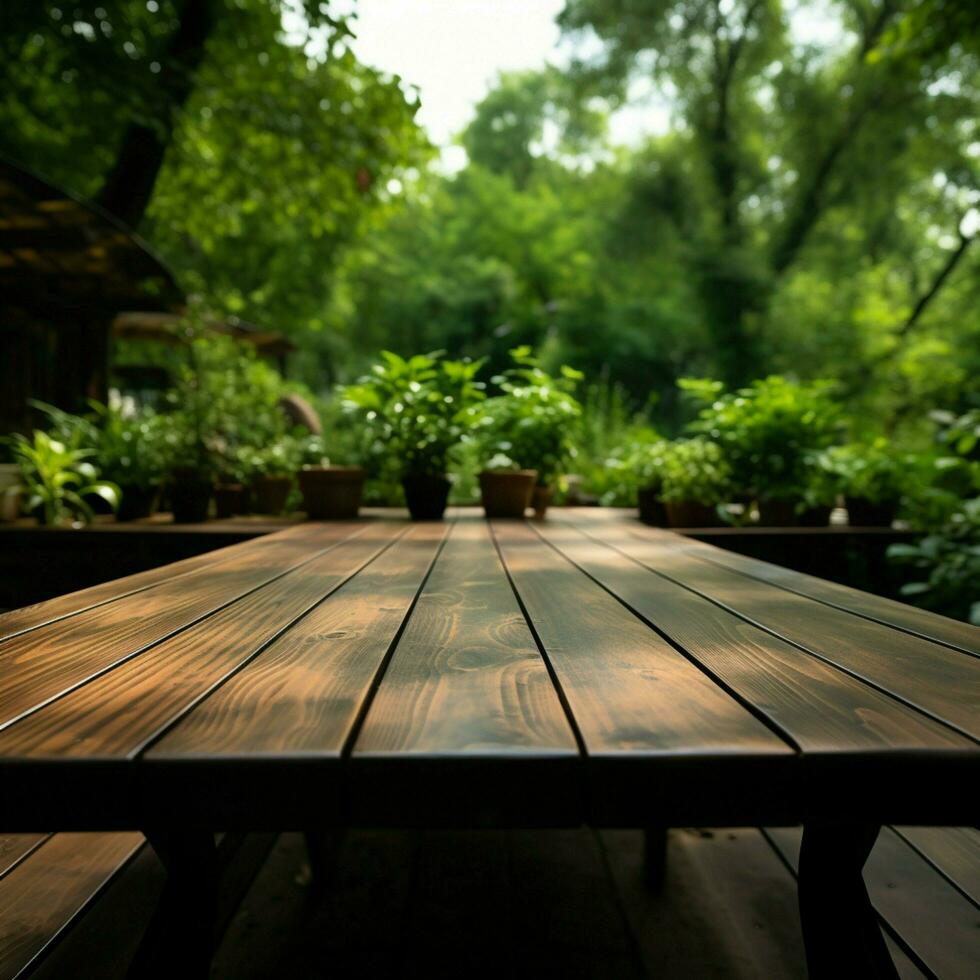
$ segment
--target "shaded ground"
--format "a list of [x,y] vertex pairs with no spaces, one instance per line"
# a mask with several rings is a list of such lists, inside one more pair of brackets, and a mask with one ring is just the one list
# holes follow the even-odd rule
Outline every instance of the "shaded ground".
[[583,830],[500,832],[350,832],[341,849],[334,879],[318,898],[312,888],[303,837],[283,834],[238,912],[215,959],[212,977],[226,980],[273,978],[500,977],[530,975],[570,978],[760,978],[805,978],[794,881],[756,830],[671,831],[667,883],[662,895],[651,895],[640,878],[642,835],[635,831],[594,832]]

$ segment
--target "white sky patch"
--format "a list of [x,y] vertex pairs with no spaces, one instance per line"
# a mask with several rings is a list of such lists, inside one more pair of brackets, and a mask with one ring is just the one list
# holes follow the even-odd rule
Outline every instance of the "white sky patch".
[[[550,62],[561,65],[568,61],[568,44],[562,42],[555,19],[564,6],[564,0],[342,0],[333,5],[336,10],[356,9],[354,50],[360,61],[401,78],[404,85],[417,87],[422,103],[417,118],[435,145],[443,149],[438,169],[451,172],[465,166],[465,152],[452,142],[471,119],[476,105],[488,92],[500,72],[540,69]],[[672,126],[669,93],[658,92],[650,82],[631,85],[629,104],[610,118],[610,137],[615,144],[637,145],[649,136],[667,133]],[[798,0],[791,8],[791,28],[796,42],[833,47],[844,41],[843,31],[827,0]]]

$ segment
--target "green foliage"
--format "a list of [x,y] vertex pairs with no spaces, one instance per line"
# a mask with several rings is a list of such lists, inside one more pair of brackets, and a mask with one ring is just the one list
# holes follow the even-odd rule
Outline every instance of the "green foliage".
[[146,409],[126,409],[118,403],[110,401],[107,406],[93,401],[95,435],[92,446],[101,475],[122,488],[148,490],[162,483],[167,464],[165,434],[169,426],[168,418]]
[[661,495],[665,501],[695,502],[707,505],[717,505],[728,501],[732,492],[732,472],[719,445],[708,438],[697,436],[693,438],[678,440],[658,450],[658,465],[662,474]]
[[892,544],[888,550],[888,556],[897,563],[909,565],[915,570],[916,578],[902,587],[902,594],[935,611],[969,621],[980,626],[980,511],[980,496],[963,502],[946,523],[914,544]]
[[98,497],[115,509],[119,502],[119,488],[112,483],[98,479],[98,471],[89,460],[94,454],[93,450],[63,442],[38,428],[31,439],[19,434],[12,436],[11,443],[14,460],[20,468],[21,489],[26,499],[24,505],[26,511],[36,515],[43,525],[61,525],[68,517],[86,523],[93,518],[92,508],[87,498]]
[[[755,498],[776,499],[799,499],[810,484],[814,453],[833,442],[840,429],[840,408],[831,398],[832,386],[826,382],[797,383],[779,376],[769,376],[733,393],[721,395],[700,410],[691,430],[704,435],[718,443],[731,470],[736,492]],[[703,400],[717,392],[710,382],[694,384],[688,380],[685,388]]]
[[488,468],[536,469],[541,485],[552,485],[575,454],[574,431],[582,409],[573,393],[583,374],[563,365],[557,378],[545,371],[528,346],[510,351],[515,366],[493,379],[501,394],[483,401],[473,413],[483,457]]
[[377,438],[397,460],[400,475],[444,475],[449,467],[450,455],[465,433],[469,409],[483,397],[483,385],[475,379],[483,362],[446,360],[441,352],[404,358],[389,351],[382,351],[380,362],[372,366],[371,374],[342,390],[343,402],[353,411],[361,413],[375,430]]
[[833,476],[839,491],[852,498],[861,498],[876,504],[897,503],[920,483],[916,478],[917,459],[915,455],[897,449],[886,439],[880,438],[868,443],[853,443],[832,447],[820,456],[820,467]]

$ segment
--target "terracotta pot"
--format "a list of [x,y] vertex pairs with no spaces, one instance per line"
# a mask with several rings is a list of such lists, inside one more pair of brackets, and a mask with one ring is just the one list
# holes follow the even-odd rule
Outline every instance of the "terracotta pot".
[[413,520],[441,520],[445,511],[452,482],[445,475],[411,474],[403,477],[402,484],[408,509]]
[[639,490],[637,494],[639,515],[641,521],[651,526],[664,527],[668,526],[667,510],[664,502],[660,500],[658,490],[654,488],[644,488]]
[[360,467],[331,466],[302,469],[297,476],[303,499],[304,508],[309,518],[317,520],[354,518],[358,515],[366,472]]
[[829,525],[831,513],[833,508],[828,505],[822,505],[804,509],[799,515],[799,525],[806,527],[825,527]]
[[174,470],[170,493],[174,523],[199,523],[207,520],[213,488],[212,480],[201,475],[198,470],[192,468]]
[[670,528],[717,527],[724,526],[724,522],[720,519],[714,506],[694,501],[665,501],[665,507]]
[[487,518],[523,518],[526,509],[530,506],[537,477],[537,470],[502,471],[484,471],[479,474],[479,479],[484,510]]
[[796,509],[795,501],[779,499],[758,500],[759,525],[771,527],[788,527],[799,526],[800,521]]
[[217,519],[225,519],[245,512],[245,489],[241,484],[233,483],[219,483],[215,489],[215,510]]
[[255,513],[278,515],[284,512],[293,481],[290,476],[259,476],[252,483],[252,503]]
[[152,515],[156,509],[160,493],[160,486],[147,487],[119,485],[121,497],[116,517],[118,521],[122,522],[146,518]]
[[890,527],[894,521],[898,508],[898,501],[891,501],[873,502],[864,498],[858,498],[847,496],[846,501],[849,525],[856,527]]
[[554,496],[554,488],[549,485],[536,484],[533,490],[531,504],[534,510],[534,516],[538,519],[544,519]]

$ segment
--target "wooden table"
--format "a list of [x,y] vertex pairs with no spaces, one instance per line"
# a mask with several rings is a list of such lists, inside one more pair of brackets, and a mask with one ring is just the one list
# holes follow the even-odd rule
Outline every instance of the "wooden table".
[[447,523],[413,524],[397,519],[308,524],[0,616],[0,781],[4,830],[144,830],[178,881],[207,869],[215,829],[306,829],[329,826],[630,826],[657,829],[681,825],[806,825],[799,891],[812,975],[841,975],[842,962],[866,976],[892,976],[859,872],[882,823],[951,825],[976,822],[974,791],[980,771],[980,629],[652,529],[613,512],[557,509],[546,523],[487,521],[459,511]]

